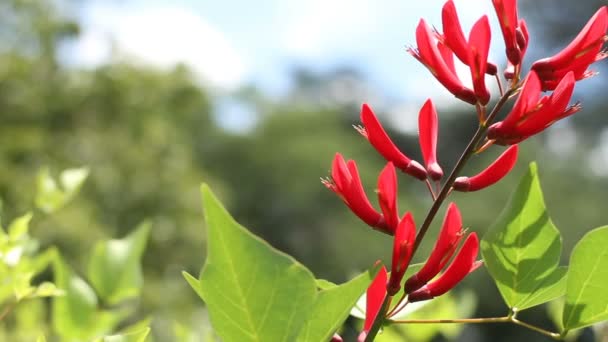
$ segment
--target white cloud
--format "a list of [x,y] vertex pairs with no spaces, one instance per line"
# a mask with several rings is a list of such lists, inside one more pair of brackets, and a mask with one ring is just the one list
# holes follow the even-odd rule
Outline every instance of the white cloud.
[[179,63],[184,63],[191,67],[204,81],[223,88],[232,88],[242,83],[246,74],[247,68],[241,56],[220,31],[208,24],[203,17],[180,7],[173,6],[153,7],[110,7],[106,5],[93,5],[85,16],[85,29],[83,35],[74,48],[72,61],[89,66],[101,63],[109,58],[112,43],[121,53],[147,63],[163,67],[169,67]]

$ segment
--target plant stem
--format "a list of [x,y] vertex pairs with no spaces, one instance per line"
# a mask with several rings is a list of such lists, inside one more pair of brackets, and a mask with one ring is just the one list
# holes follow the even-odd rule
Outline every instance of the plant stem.
[[462,319],[415,319],[395,320],[391,320],[390,323],[401,324],[473,324],[496,323],[512,323],[537,332],[554,339],[561,340],[562,336],[558,333],[552,332],[519,320],[512,316],[506,316],[504,317],[476,318]]
[[[429,228],[439,209],[449,194],[452,186],[456,178],[465,165],[468,160],[475,152],[475,148],[484,136],[489,126],[498,113],[506,103],[513,92],[513,88],[509,88],[500,98],[490,113],[484,121],[480,123],[476,132],[469,142],[434,201],[416,237],[412,252],[413,257]],[[387,296],[384,301],[378,314],[364,342],[372,342],[375,338],[386,318],[386,315],[389,308],[390,301],[392,297]]]

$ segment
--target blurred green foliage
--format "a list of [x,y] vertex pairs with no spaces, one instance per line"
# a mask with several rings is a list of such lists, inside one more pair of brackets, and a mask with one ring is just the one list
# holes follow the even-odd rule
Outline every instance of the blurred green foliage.
[[[341,80],[342,73],[324,75],[298,74],[290,96],[270,101],[251,88],[235,95],[256,110],[259,119],[254,129],[244,134],[229,133],[217,125],[214,108],[217,92],[201,85],[184,65],[163,71],[117,59],[95,69],[79,69],[65,64],[58,58],[60,49],[80,32],[78,23],[63,10],[70,2],[43,0],[6,0],[0,2],[0,195],[4,202],[4,217],[18,217],[45,200],[36,196],[38,171],[47,165],[51,179],[59,179],[57,197],[65,197],[70,191],[55,171],[87,165],[90,174],[77,199],[58,209],[53,215],[34,215],[32,234],[39,240],[41,250],[55,244],[75,274],[86,275],[92,249],[101,259],[110,245],[100,247],[95,243],[126,234],[143,219],[151,222],[149,239],[142,263],[144,280],[140,305],[124,325],[153,315],[152,327],[155,340],[192,339],[208,334],[206,314],[180,274],[183,269],[198,275],[205,246],[198,188],[201,181],[209,183],[238,221],[305,264],[318,276],[339,283],[369,266],[378,258],[389,259],[391,240],[371,231],[350,214],[341,202],[320,184],[317,178],[327,176],[332,155],[338,151],[357,161],[370,196],[383,162],[350,126],[358,123],[358,105],[370,99],[357,99],[355,103],[319,102],[316,94],[328,93],[328,83]],[[607,180],[589,172],[589,152],[596,146],[606,103],[604,98],[594,99],[581,114],[593,122],[578,129],[579,139],[574,151],[547,150],[544,136],[527,142],[515,173],[490,190],[475,194],[454,194],[452,198],[461,207],[466,225],[482,234],[497,216],[528,161],[537,159],[549,213],[564,238],[564,259],[587,230],[606,223],[606,216],[598,206],[606,201]],[[477,121],[472,113],[446,109],[440,111],[439,159],[449,169]],[[506,309],[486,272],[478,271],[465,282],[479,295],[478,316],[503,315]],[[536,334],[512,327],[487,325],[463,328],[462,340],[487,339],[506,341],[519,338],[540,340]],[[420,224],[431,199],[422,196],[424,185],[400,176],[400,208],[411,210]],[[40,302],[33,302],[26,308],[14,312],[4,329],[31,332],[47,315]],[[418,159],[416,137],[389,130],[390,134],[407,153]],[[487,165],[498,150],[474,159],[465,172],[471,174]],[[550,325],[543,308],[529,313],[532,323]],[[96,291],[112,293],[103,280],[90,280]],[[50,272],[42,272],[39,281],[52,280]],[[415,113],[406,113],[402,120],[415,120]],[[351,324],[345,336],[357,334]],[[113,261],[100,262],[110,268]]]

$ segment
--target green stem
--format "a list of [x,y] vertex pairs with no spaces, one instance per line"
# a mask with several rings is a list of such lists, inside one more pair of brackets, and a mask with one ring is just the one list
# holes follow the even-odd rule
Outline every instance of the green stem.
[[[417,236],[413,247],[412,256],[413,257],[429,228],[439,209],[449,194],[454,181],[469,159],[475,153],[475,148],[484,136],[488,128],[498,113],[506,103],[513,92],[512,88],[504,93],[494,107],[484,122],[480,123],[477,130],[457,162],[433,203],[421,227]],[[364,342],[372,342],[375,338],[386,318],[386,315],[389,308],[392,297],[387,296],[384,301],[378,314]]]
[[390,323],[401,324],[474,324],[497,323],[512,323],[521,326],[557,340],[562,340],[562,334],[552,332],[519,320],[512,316],[506,316],[504,317],[476,318],[462,319],[415,319],[395,320],[391,320]]

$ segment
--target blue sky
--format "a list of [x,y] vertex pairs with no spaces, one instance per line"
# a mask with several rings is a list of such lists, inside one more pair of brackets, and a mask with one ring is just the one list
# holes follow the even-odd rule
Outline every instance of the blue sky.
[[[221,90],[229,90],[252,81],[271,95],[279,95],[287,89],[289,68],[294,65],[301,65],[316,71],[330,70],[336,67],[347,65],[360,69],[376,90],[394,98],[425,98],[431,92],[439,97],[451,98],[450,94],[441,89],[424,68],[405,52],[405,46],[414,42],[414,28],[421,17],[440,27],[441,0],[410,1],[396,0],[269,0],[247,1],[238,0],[204,1],[184,0],[178,1],[156,0],[104,1],[98,0],[85,3],[80,13],[84,26],[84,35],[69,54],[73,62],[87,66],[94,66],[108,59],[113,46],[124,56],[154,65],[169,66],[177,62],[184,62],[191,66],[204,83]],[[495,27],[496,23],[489,0],[455,0],[466,31],[481,14],[488,13]],[[494,36],[493,54],[498,57],[503,48],[501,35]]]

